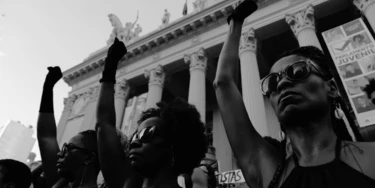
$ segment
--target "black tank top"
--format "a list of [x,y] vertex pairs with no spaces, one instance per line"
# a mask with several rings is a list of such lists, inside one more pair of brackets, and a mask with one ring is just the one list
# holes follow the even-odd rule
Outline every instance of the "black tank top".
[[287,178],[282,184],[281,188],[375,188],[375,180],[374,180],[362,173],[354,169],[340,159],[341,149],[341,141],[338,139],[336,143],[335,150],[335,159],[328,163],[316,166],[305,167],[299,166],[297,158],[294,154],[292,156],[294,160],[295,166]]

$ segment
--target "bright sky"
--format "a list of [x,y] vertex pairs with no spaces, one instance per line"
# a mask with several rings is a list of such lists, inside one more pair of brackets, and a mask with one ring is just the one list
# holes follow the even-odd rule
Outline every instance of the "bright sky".
[[[123,24],[134,21],[139,9],[139,18],[138,22],[143,29],[142,36],[158,28],[166,8],[171,14],[171,22],[181,17],[185,0],[81,0],[77,1],[73,0],[60,1],[56,0],[0,0],[0,79],[1,83],[0,112],[0,124],[4,124],[10,119],[19,121],[23,124],[36,126],[37,119],[42,89],[48,66],[59,66],[64,71],[80,63],[91,53],[105,46],[112,28],[107,15],[112,13],[118,16]],[[63,108],[63,100],[71,89],[62,79],[54,88],[54,104],[56,121],[58,124]],[[188,11],[192,12],[192,0],[188,0]]]

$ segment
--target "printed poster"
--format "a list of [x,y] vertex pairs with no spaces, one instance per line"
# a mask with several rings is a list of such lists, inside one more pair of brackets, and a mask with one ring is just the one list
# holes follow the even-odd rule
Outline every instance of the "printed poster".
[[375,106],[367,96],[363,89],[369,82],[370,79],[375,78],[375,44],[374,39],[371,35],[367,27],[364,23],[362,19],[357,19],[350,22],[324,32],[322,34],[343,83],[353,109],[356,115],[360,127],[362,127],[375,124]]

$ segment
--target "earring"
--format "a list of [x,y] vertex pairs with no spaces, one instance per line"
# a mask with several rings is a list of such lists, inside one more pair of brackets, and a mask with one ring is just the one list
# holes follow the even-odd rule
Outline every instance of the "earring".
[[334,102],[335,104],[335,115],[336,119],[343,119],[344,115],[344,113],[342,109],[341,110],[341,106],[338,102]]

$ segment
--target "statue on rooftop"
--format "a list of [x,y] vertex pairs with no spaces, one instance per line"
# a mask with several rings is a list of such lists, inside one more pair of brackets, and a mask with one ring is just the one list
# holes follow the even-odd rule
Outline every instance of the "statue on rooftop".
[[125,43],[125,45],[129,44],[134,41],[134,37],[139,37],[139,33],[142,32],[142,28],[141,28],[138,23],[137,26],[134,30],[134,26],[135,26],[137,22],[139,17],[139,13],[137,11],[137,16],[136,20],[132,23],[133,22],[128,22],[124,25],[126,26],[122,26],[122,22],[120,20],[117,16],[113,14],[109,14],[108,16],[112,26],[113,26],[113,29],[111,33],[110,37],[107,41],[107,45],[111,45],[116,37],[121,41]]
[[194,12],[198,12],[204,10],[206,7],[207,0],[195,0],[193,3]]
[[166,8],[165,11],[163,18],[162,16],[162,26],[161,24],[160,29],[165,27],[165,26],[169,24],[170,18],[170,14]]

